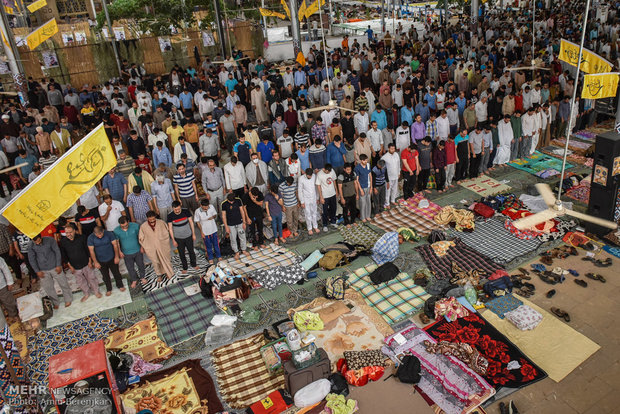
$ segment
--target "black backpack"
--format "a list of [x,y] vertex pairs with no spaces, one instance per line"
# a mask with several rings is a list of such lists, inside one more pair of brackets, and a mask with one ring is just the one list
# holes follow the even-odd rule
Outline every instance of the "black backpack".
[[416,357],[411,355],[407,355],[402,358],[401,364],[397,367],[396,376],[400,382],[408,384],[416,384],[421,380],[420,370],[421,368],[419,359]]
[[373,284],[376,285],[382,283],[387,282],[397,277],[400,272],[397,266],[392,262],[388,262],[383,264],[373,271],[369,276]]

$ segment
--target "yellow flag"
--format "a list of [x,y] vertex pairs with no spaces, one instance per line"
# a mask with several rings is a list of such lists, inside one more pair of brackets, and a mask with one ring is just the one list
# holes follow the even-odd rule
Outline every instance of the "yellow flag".
[[306,7],[305,16],[308,18],[318,11],[320,6],[321,7],[325,4],[325,0],[322,0],[319,6],[319,2],[321,0],[317,0],[312,3]]
[[116,158],[102,123],[74,146],[50,167],[47,169],[23,190],[2,210],[2,215],[21,231],[31,238],[35,236],[67,210],[78,198],[92,187],[112,168],[116,166]]
[[290,20],[290,10],[289,8],[286,0],[281,0],[281,4],[282,4],[286,14],[289,20]]
[[261,8],[259,8],[259,10],[262,16],[269,17],[277,17],[281,19],[286,19],[286,17],[284,14],[267,9]]
[[[598,55],[584,48],[583,50],[580,70],[586,73],[592,74],[599,73],[606,73],[612,71],[612,64]],[[576,67],[578,62],[579,50],[579,45],[563,39],[561,39],[561,43],[559,59]]]
[[47,1],[45,0],[38,0],[34,2],[27,6],[27,9],[32,13],[47,5]]
[[306,19],[306,11],[307,7],[306,4],[306,0],[302,0],[302,2],[299,8],[298,15],[298,20],[301,22],[305,17]]
[[611,97],[615,97],[616,95],[620,73],[604,73],[602,74],[589,74],[584,76],[584,83],[581,97],[585,99],[599,99]]
[[35,49],[35,48],[58,32],[58,27],[55,18],[53,18],[47,22],[28,35],[26,38],[27,43],[31,51]]
[[302,52],[300,51],[297,56],[296,59],[296,63],[297,61],[300,65],[305,66],[306,64],[306,60]]

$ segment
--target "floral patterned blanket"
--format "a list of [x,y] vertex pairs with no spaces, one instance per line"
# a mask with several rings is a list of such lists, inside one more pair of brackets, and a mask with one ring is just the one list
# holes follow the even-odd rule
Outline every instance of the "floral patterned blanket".
[[474,346],[488,361],[488,370],[484,378],[497,390],[503,387],[518,388],[529,385],[546,377],[546,373],[529,359],[522,352],[491,324],[477,314],[472,314],[451,322],[443,319],[425,328],[428,334],[438,341],[463,342]]

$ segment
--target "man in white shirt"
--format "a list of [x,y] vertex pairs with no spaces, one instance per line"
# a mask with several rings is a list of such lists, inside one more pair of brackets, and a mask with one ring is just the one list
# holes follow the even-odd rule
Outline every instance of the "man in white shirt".
[[532,107],[534,110],[534,132],[532,138],[531,146],[529,150],[529,155],[532,155],[537,148],[540,137],[541,130],[542,126],[542,117],[541,110],[540,106],[536,105]]
[[360,109],[360,111],[354,115],[354,125],[356,133],[358,136],[362,133],[368,132],[369,126],[369,117],[365,110]]
[[[207,96],[206,92],[203,96],[202,100],[199,102],[198,106],[200,115],[202,120],[206,122],[207,116],[207,115],[212,113],[214,109],[214,105],[212,99]],[[198,94],[195,95],[198,96]]]
[[218,214],[214,206],[210,204],[210,200],[206,198],[201,200],[201,207],[194,212],[194,220],[198,227],[201,233],[201,236],[205,244],[206,253],[210,264],[214,263],[214,257],[220,259],[221,255],[219,247],[219,243],[217,233],[217,225],[215,220]]
[[376,161],[383,155],[384,151],[384,142],[383,135],[382,131],[377,129],[377,122],[373,121],[371,124],[372,128],[365,133],[370,142],[372,151],[372,165],[376,165]]
[[319,201],[323,208],[322,215],[323,227],[323,231],[327,233],[329,223],[336,228],[337,190],[336,184],[337,178],[330,164],[325,164],[322,170],[319,171],[316,176],[316,185]]
[[402,125],[397,128],[395,133],[396,137],[396,141],[395,144],[396,148],[399,152],[403,150],[408,147],[411,142],[410,129],[407,121],[403,121]]
[[110,231],[114,231],[115,228],[119,226],[118,219],[122,216],[126,216],[125,208],[121,202],[112,199],[111,195],[105,194],[103,197],[103,203],[98,207],[98,211],[102,221],[105,222],[106,230]]
[[385,204],[385,208],[389,209],[391,204],[395,204],[398,193],[398,183],[401,166],[400,154],[396,150],[396,146],[393,144],[388,144],[388,152],[383,155],[381,159],[385,161],[385,165],[388,184],[386,191]]
[[437,142],[443,140],[447,140],[448,136],[450,133],[450,122],[447,115],[447,111],[442,110],[440,116],[436,119],[437,131]]
[[149,134],[148,139],[148,145],[151,149],[155,148],[156,145],[158,141],[161,141],[166,146],[167,146],[168,138],[167,134],[163,131],[160,131],[158,128],[154,128],[152,134]]
[[519,158],[524,158],[530,155],[531,146],[532,142],[532,138],[535,133],[537,120],[533,108],[529,108],[526,114],[521,117],[522,125],[522,137],[521,144],[519,150]]
[[504,115],[504,119],[500,120],[497,127],[499,140],[499,144],[496,149],[495,159],[493,160],[493,164],[498,165],[504,165],[510,161],[511,151],[511,146],[514,140],[514,133],[512,128],[511,119],[510,115]]
[[313,169],[308,168],[298,181],[298,197],[300,205],[304,210],[307,228],[309,234],[320,233],[318,226],[317,194],[316,178],[313,174]]
[[488,118],[487,105],[487,97],[483,97],[475,104],[474,108],[476,116],[479,125],[480,124],[486,122]]
[[244,167],[242,163],[238,161],[237,157],[233,156],[230,162],[224,166],[225,185],[229,193],[232,192],[236,195],[234,196],[241,198],[245,191],[246,181],[245,171]]

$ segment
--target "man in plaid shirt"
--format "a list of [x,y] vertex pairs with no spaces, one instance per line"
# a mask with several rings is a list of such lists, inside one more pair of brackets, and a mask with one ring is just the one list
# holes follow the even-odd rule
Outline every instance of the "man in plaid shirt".
[[311,132],[313,141],[317,139],[318,139],[325,145],[327,145],[326,139],[327,137],[327,131],[326,126],[322,124],[322,120],[319,116],[319,118],[317,118],[316,123],[312,128]]
[[399,255],[399,245],[404,242],[403,236],[396,232],[388,232],[381,237],[375,244],[372,250],[372,258],[379,266],[385,263],[393,261]]
[[431,138],[431,142],[435,142],[437,135],[437,126],[436,115],[432,112],[428,121],[427,119],[426,126],[426,136],[430,137]]

